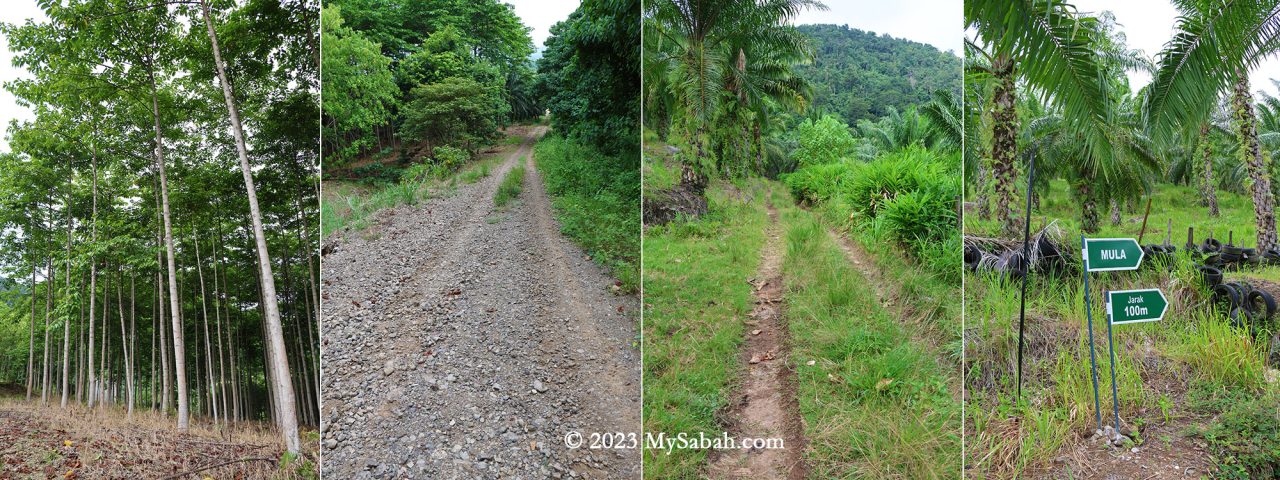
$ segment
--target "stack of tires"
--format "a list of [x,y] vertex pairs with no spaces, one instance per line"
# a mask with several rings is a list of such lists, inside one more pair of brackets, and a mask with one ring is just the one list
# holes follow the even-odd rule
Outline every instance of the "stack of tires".
[[1239,247],[1229,243],[1225,245],[1213,238],[1208,238],[1203,242],[1195,246],[1195,250],[1202,255],[1202,264],[1225,271],[1231,271],[1243,268],[1265,265],[1280,265],[1280,249],[1272,248],[1259,253],[1255,248]]
[[1234,324],[1240,326],[1257,322],[1269,322],[1275,314],[1277,309],[1276,301],[1270,293],[1255,288],[1247,282],[1223,282],[1222,272],[1216,268],[1203,265],[1199,267],[1202,278],[1211,289],[1213,302],[1228,313]]
[[1173,260],[1178,248],[1172,245],[1151,244],[1142,247],[1144,254],[1143,266],[1148,265],[1154,266],[1159,265],[1170,267],[1174,264]]

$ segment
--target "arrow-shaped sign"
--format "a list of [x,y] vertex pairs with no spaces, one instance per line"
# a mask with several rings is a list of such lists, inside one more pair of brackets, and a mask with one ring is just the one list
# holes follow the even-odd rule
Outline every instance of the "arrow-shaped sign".
[[1087,270],[1091,272],[1129,270],[1134,270],[1138,268],[1142,261],[1144,253],[1136,240],[1131,238],[1092,238],[1084,240],[1084,257],[1086,261]]
[[1148,322],[1161,320],[1168,309],[1168,301],[1159,289],[1132,290],[1112,291],[1108,293],[1107,305],[1111,323],[1117,324]]

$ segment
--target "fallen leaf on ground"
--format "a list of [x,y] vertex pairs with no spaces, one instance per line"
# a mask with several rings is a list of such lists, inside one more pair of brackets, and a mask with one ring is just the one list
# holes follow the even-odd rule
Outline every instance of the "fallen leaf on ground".
[[753,336],[758,335],[762,333],[762,330],[758,329],[754,330],[751,333]]
[[890,378],[885,378],[876,383],[875,389],[878,391],[883,391],[892,384],[894,380]]

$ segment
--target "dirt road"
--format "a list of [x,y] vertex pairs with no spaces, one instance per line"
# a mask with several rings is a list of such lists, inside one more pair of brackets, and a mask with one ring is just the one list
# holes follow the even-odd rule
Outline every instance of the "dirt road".
[[[563,438],[571,431],[581,432],[588,443],[592,432],[639,432],[640,370],[637,322],[638,298],[611,294],[612,279],[560,233],[532,159],[532,143],[546,131],[544,126],[530,133],[520,147],[485,179],[419,205],[398,207],[378,213],[366,232],[348,232],[323,259],[324,306],[323,346],[323,446],[325,474],[340,478],[640,478],[639,450],[568,449]],[[494,209],[492,197],[504,174],[523,160],[527,171],[520,200],[503,210]]]
[[[727,415],[734,437],[758,439],[782,438],[786,449],[721,450],[708,468],[708,477],[718,479],[750,479],[754,478],[803,479],[807,473],[804,463],[805,438],[796,395],[796,382],[794,369],[790,362],[788,328],[782,314],[784,292],[782,262],[785,247],[782,241],[777,211],[771,203],[767,205],[770,222],[760,267],[755,278],[750,280],[756,300],[747,328],[747,335],[741,353],[744,367],[736,400],[731,406]],[[771,195],[765,195],[766,202],[770,202]]]

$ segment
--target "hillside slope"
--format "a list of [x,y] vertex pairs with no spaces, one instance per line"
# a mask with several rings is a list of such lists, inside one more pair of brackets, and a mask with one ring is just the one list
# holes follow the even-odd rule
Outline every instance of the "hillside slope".
[[816,56],[813,64],[795,66],[796,73],[814,85],[813,107],[839,115],[852,126],[860,119],[875,119],[886,114],[891,106],[901,111],[912,105],[926,103],[934,91],[941,89],[957,89],[961,82],[961,58],[952,53],[940,51],[933,46],[839,25],[799,25],[798,29],[810,39]]

